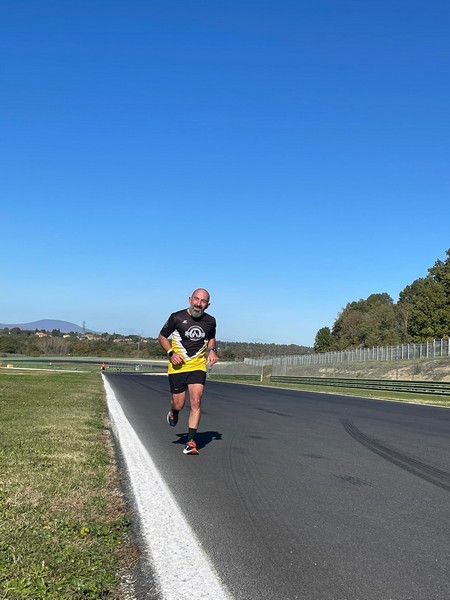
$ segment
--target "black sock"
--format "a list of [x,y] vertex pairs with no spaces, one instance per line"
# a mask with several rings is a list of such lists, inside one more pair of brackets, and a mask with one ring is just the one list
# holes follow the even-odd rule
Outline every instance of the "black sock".
[[179,412],[180,411],[173,409],[171,409],[174,416],[175,417],[177,417]]
[[188,433],[188,442],[195,439],[195,437],[197,430],[196,428],[189,428]]

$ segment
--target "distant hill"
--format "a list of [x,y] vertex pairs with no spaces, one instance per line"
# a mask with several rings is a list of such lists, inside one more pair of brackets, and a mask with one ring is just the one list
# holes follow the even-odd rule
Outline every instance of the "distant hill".
[[53,330],[60,330],[61,333],[68,333],[72,332],[81,333],[85,332],[92,333],[92,330],[85,329],[75,324],[66,321],[47,319],[37,321],[28,323],[16,324],[0,324],[0,328],[18,328],[22,330],[27,330],[31,331],[38,330],[43,330],[51,332]]

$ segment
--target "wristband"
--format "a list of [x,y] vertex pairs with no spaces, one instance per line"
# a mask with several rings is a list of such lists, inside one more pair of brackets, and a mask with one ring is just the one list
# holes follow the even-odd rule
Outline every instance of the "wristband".
[[172,349],[171,349],[167,351],[168,357],[171,358],[171,356],[176,352]]
[[212,351],[215,353],[217,353],[217,348],[215,347],[211,347],[213,348],[209,348],[207,349],[211,352]]

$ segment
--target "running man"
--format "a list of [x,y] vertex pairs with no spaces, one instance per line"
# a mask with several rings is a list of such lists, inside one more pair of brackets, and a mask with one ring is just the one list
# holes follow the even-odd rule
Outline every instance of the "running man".
[[172,394],[171,409],[167,415],[167,421],[171,427],[175,427],[178,421],[179,412],[183,409],[186,399],[186,391],[189,391],[190,405],[190,411],[188,423],[188,436],[187,443],[183,451],[186,454],[198,454],[195,437],[201,419],[201,401],[205,386],[207,366],[213,366],[218,360],[215,337],[216,333],[216,319],[205,312],[210,304],[210,296],[207,290],[200,288],[194,291],[189,299],[189,307],[171,314],[159,334],[158,341],[169,357],[168,372],[170,388]]

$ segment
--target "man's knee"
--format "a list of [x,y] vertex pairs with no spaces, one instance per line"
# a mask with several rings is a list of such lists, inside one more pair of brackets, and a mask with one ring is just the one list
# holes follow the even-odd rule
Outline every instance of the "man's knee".
[[190,404],[192,409],[195,410],[199,410],[201,406],[201,395],[199,396],[191,396],[190,399]]
[[185,392],[181,392],[183,393],[173,393],[172,396],[172,404],[174,409],[176,410],[180,410],[184,407],[185,401],[185,396],[186,396]]

